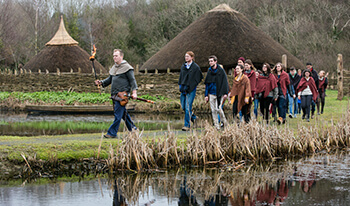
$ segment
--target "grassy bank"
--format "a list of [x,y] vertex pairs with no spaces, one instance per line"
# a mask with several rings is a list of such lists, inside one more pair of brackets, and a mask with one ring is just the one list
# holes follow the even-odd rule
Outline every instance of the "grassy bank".
[[209,122],[198,129],[188,132],[177,132],[169,128],[165,132],[155,131],[123,133],[124,139],[101,139],[101,134],[90,134],[28,137],[0,136],[0,143],[1,173],[13,171],[13,165],[21,165],[21,171],[28,171],[38,165],[38,171],[45,170],[44,165],[57,168],[63,166],[67,162],[80,162],[88,159],[96,163],[102,164],[104,168],[115,169],[141,170],[153,168],[170,167],[186,164],[197,165],[203,165],[216,164],[220,165],[235,164],[241,161],[268,161],[314,154],[323,151],[329,152],[335,149],[348,149],[350,144],[350,114],[347,108],[348,101],[336,101],[336,91],[327,91],[327,95],[325,113],[308,123],[301,122],[301,118],[287,120],[288,124],[279,126],[273,125],[267,126],[254,120],[249,124],[233,124],[226,126],[223,131],[216,131]]

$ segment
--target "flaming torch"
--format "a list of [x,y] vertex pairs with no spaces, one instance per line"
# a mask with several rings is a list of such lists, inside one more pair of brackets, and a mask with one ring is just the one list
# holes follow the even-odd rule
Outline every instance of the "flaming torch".
[[[92,54],[89,58],[92,63],[93,68],[94,72],[95,80],[97,80],[96,70],[94,64],[94,62],[97,48],[96,50],[96,48],[94,44],[93,47]],[[100,96],[101,94],[100,85],[97,85],[99,92]]]

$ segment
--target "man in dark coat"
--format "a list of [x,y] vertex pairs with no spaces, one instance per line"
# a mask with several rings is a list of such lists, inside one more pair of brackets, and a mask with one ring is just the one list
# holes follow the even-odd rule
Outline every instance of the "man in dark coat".
[[[292,94],[295,94],[292,96],[291,97],[290,93],[288,93],[289,111],[289,115],[291,118],[294,112],[294,118],[296,118],[296,114],[298,113],[298,100],[296,97],[296,90],[301,79],[301,76],[299,75],[298,74],[295,68],[295,67],[292,66],[290,69],[289,75],[291,88],[292,90]],[[293,108],[293,104],[294,106],[294,111]]]
[[209,100],[212,113],[213,122],[218,131],[220,128],[218,117],[218,112],[220,115],[220,117],[224,124],[224,126],[228,124],[223,111],[222,107],[224,102],[227,98],[227,95],[229,91],[229,87],[226,73],[225,73],[224,69],[217,64],[217,57],[213,55],[209,57],[209,64],[210,66],[208,70],[207,75],[205,79],[205,101],[208,102]]
[[183,109],[185,113],[184,126],[181,130],[186,131],[190,130],[190,121],[195,122],[196,118],[192,111],[192,106],[194,99],[196,95],[196,88],[203,78],[203,76],[200,68],[194,61],[194,54],[192,51],[188,51],[185,55],[185,60],[186,62],[182,65],[180,73],[179,82],[178,80],[179,87],[181,94],[180,98],[182,109]]

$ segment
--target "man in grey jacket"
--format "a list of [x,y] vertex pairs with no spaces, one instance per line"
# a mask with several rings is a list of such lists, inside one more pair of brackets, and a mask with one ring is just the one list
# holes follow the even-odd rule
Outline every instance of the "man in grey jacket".
[[[126,61],[122,59],[124,55],[123,51],[119,49],[115,49],[113,53],[113,58],[115,63],[109,72],[109,77],[103,80],[96,80],[95,83],[97,85],[101,85],[105,87],[111,84],[111,95],[117,95],[121,92],[125,92],[128,94],[132,93],[132,98],[135,99],[137,98],[137,84],[134,75],[134,68]],[[106,135],[103,136],[106,138],[116,138],[120,123],[122,118],[124,120],[127,127],[129,131],[137,129],[130,117],[124,105],[119,101],[113,100],[114,110],[114,114],[115,118],[113,123],[109,128]]]

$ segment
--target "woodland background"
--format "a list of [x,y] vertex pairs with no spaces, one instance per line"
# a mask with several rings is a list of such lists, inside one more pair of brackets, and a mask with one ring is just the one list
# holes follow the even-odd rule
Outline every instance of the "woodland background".
[[331,72],[336,71],[336,60],[338,52],[343,54],[344,64],[347,69],[347,62],[350,56],[350,5],[349,0],[232,0],[128,0],[0,0],[0,69],[9,68],[13,70],[21,64],[23,65],[32,57],[38,53],[53,36],[58,28],[60,15],[64,16],[66,29],[73,38],[79,42],[79,46],[90,53],[92,44],[98,48],[96,57],[99,62],[108,69],[113,63],[112,54],[113,48],[122,48],[125,52],[125,59],[133,65],[141,65],[168,42],[205,12],[222,3],[226,3],[232,8],[242,13],[257,26],[272,37],[303,62],[312,62],[317,71],[321,69]]

